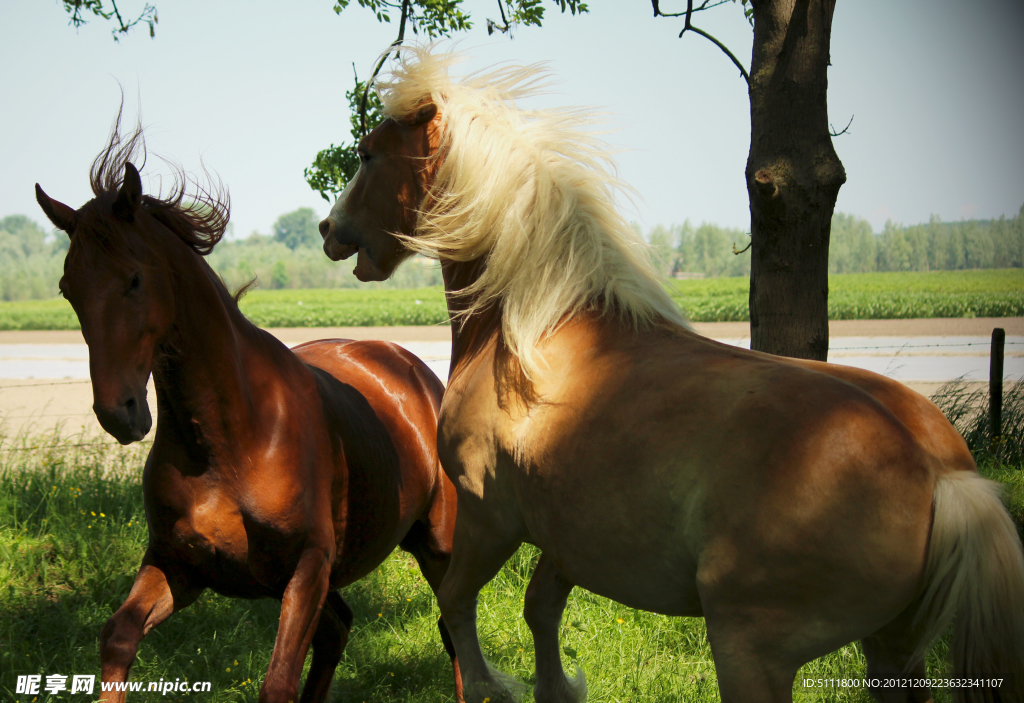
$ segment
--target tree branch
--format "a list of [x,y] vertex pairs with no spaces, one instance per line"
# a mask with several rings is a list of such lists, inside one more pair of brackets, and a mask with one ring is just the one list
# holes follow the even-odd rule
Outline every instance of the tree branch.
[[487,21],[487,31],[489,36],[492,35],[494,30],[497,30],[503,33],[509,32],[511,28],[504,11],[504,0],[497,0],[502,22],[500,25],[489,19]]
[[361,133],[364,137],[368,131],[366,121],[366,112],[369,92],[374,81],[388,57],[390,56],[391,50],[401,45],[404,40],[404,36],[405,28],[409,13],[410,0],[403,0],[401,8],[402,12],[400,22],[398,35],[395,41],[390,45],[389,49],[381,58],[378,62],[372,74],[367,81],[364,90],[360,105],[359,115],[360,117]]
[[834,126],[829,122],[830,131],[829,132],[830,136],[835,137],[848,133],[848,130],[853,121],[854,115],[852,115],[848,123],[844,129],[838,132],[834,132]]
[[158,21],[156,7],[147,2],[139,16],[133,20],[126,23],[120,12],[115,0],[111,0],[112,11],[104,11],[103,6],[103,0],[63,0],[64,9],[71,15],[69,23],[77,29],[88,22],[82,16],[83,9],[90,11],[95,15],[105,20],[116,20],[117,26],[111,30],[114,40],[119,41],[119,35],[126,34],[136,25],[142,22],[149,24],[150,36],[155,37],[155,25]]
[[719,40],[705,31],[692,25],[692,13],[714,8],[731,0],[705,0],[697,7],[693,8],[693,0],[687,0],[687,8],[685,12],[675,13],[663,13],[660,9],[660,0],[651,0],[655,17],[674,17],[685,16],[684,27],[678,37],[682,38],[686,31],[689,30],[708,39],[721,49],[732,61],[739,70],[749,88],[750,80],[748,72],[735,55]]
[[111,0],[113,11],[112,15],[109,12],[106,16],[107,20],[112,16],[115,16],[119,27],[111,31],[116,42],[118,39],[118,34],[127,34],[131,28],[143,21],[148,22],[151,38],[155,35],[154,25],[156,21],[156,8],[146,3],[142,12],[137,18],[126,25],[120,13],[115,0]]
[[[698,12],[713,8],[727,3],[735,0],[718,0],[712,3],[712,0],[704,0],[699,7],[687,11]],[[660,11],[660,4],[659,0],[652,0],[655,17],[678,17],[685,16],[688,12],[668,13],[664,13]]]
[[[729,57],[739,70],[749,87],[750,83],[750,78],[748,72],[737,58],[724,44],[708,33],[692,25],[691,20],[691,16],[693,11],[693,0],[687,0],[687,8],[684,27],[679,36],[680,39],[686,31],[690,30],[706,38],[711,41],[717,46]],[[697,9],[704,9],[703,5],[702,7]],[[704,6],[708,3],[705,1]]]

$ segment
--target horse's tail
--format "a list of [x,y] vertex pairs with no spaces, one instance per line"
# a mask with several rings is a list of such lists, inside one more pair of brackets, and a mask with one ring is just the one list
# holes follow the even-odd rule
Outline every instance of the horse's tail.
[[1000,500],[1000,485],[968,471],[953,471],[939,477],[935,487],[933,507],[934,515],[925,573],[925,594],[918,622],[923,629],[922,648],[941,636],[953,620],[955,624],[950,650],[954,676],[970,675],[979,679],[1004,677],[1001,686],[953,688],[954,699],[982,703],[1024,701],[1024,552],[1014,524]]

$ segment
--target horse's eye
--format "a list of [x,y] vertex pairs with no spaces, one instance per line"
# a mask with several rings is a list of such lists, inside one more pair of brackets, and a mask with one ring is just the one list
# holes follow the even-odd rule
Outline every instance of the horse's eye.
[[371,159],[371,155],[367,152],[361,149],[356,152],[362,164],[363,163],[367,163]]
[[139,273],[135,273],[132,278],[130,284],[129,288],[129,292],[135,290],[139,288],[141,284],[141,276]]

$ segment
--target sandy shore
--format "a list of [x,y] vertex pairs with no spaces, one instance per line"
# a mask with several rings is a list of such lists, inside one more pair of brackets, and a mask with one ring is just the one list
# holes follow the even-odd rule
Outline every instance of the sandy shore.
[[[104,436],[91,410],[92,397],[90,381],[81,379],[0,379],[0,419],[7,433],[25,430],[33,432],[48,431],[61,422],[66,431],[80,431]],[[994,327],[1002,327],[1011,336],[1024,335],[1024,318],[977,318],[969,319],[859,320],[830,322],[831,337],[869,337],[962,336],[989,337]],[[446,326],[400,327],[281,328],[268,330],[286,343],[293,344],[322,338],[383,339],[398,342],[450,342],[450,328]],[[76,331],[0,331],[0,344],[84,344],[81,333]],[[694,327],[700,334],[719,339],[741,339],[749,337],[749,323],[728,323],[695,323]],[[913,383],[907,385],[926,395],[932,395],[941,383]],[[151,385],[149,396],[152,403],[154,395]]]

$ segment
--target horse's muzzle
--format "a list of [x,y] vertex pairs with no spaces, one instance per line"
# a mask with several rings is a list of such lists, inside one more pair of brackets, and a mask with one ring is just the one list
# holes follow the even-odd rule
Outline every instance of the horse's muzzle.
[[93,408],[101,427],[123,445],[127,445],[133,442],[143,439],[152,427],[152,418],[146,398],[146,391],[144,388],[140,394],[131,394],[112,407],[95,402]]
[[331,260],[336,261],[347,259],[358,251],[359,245],[352,233],[345,237],[344,229],[350,229],[338,225],[328,217],[319,223],[319,230],[324,241],[323,248],[325,253]]

